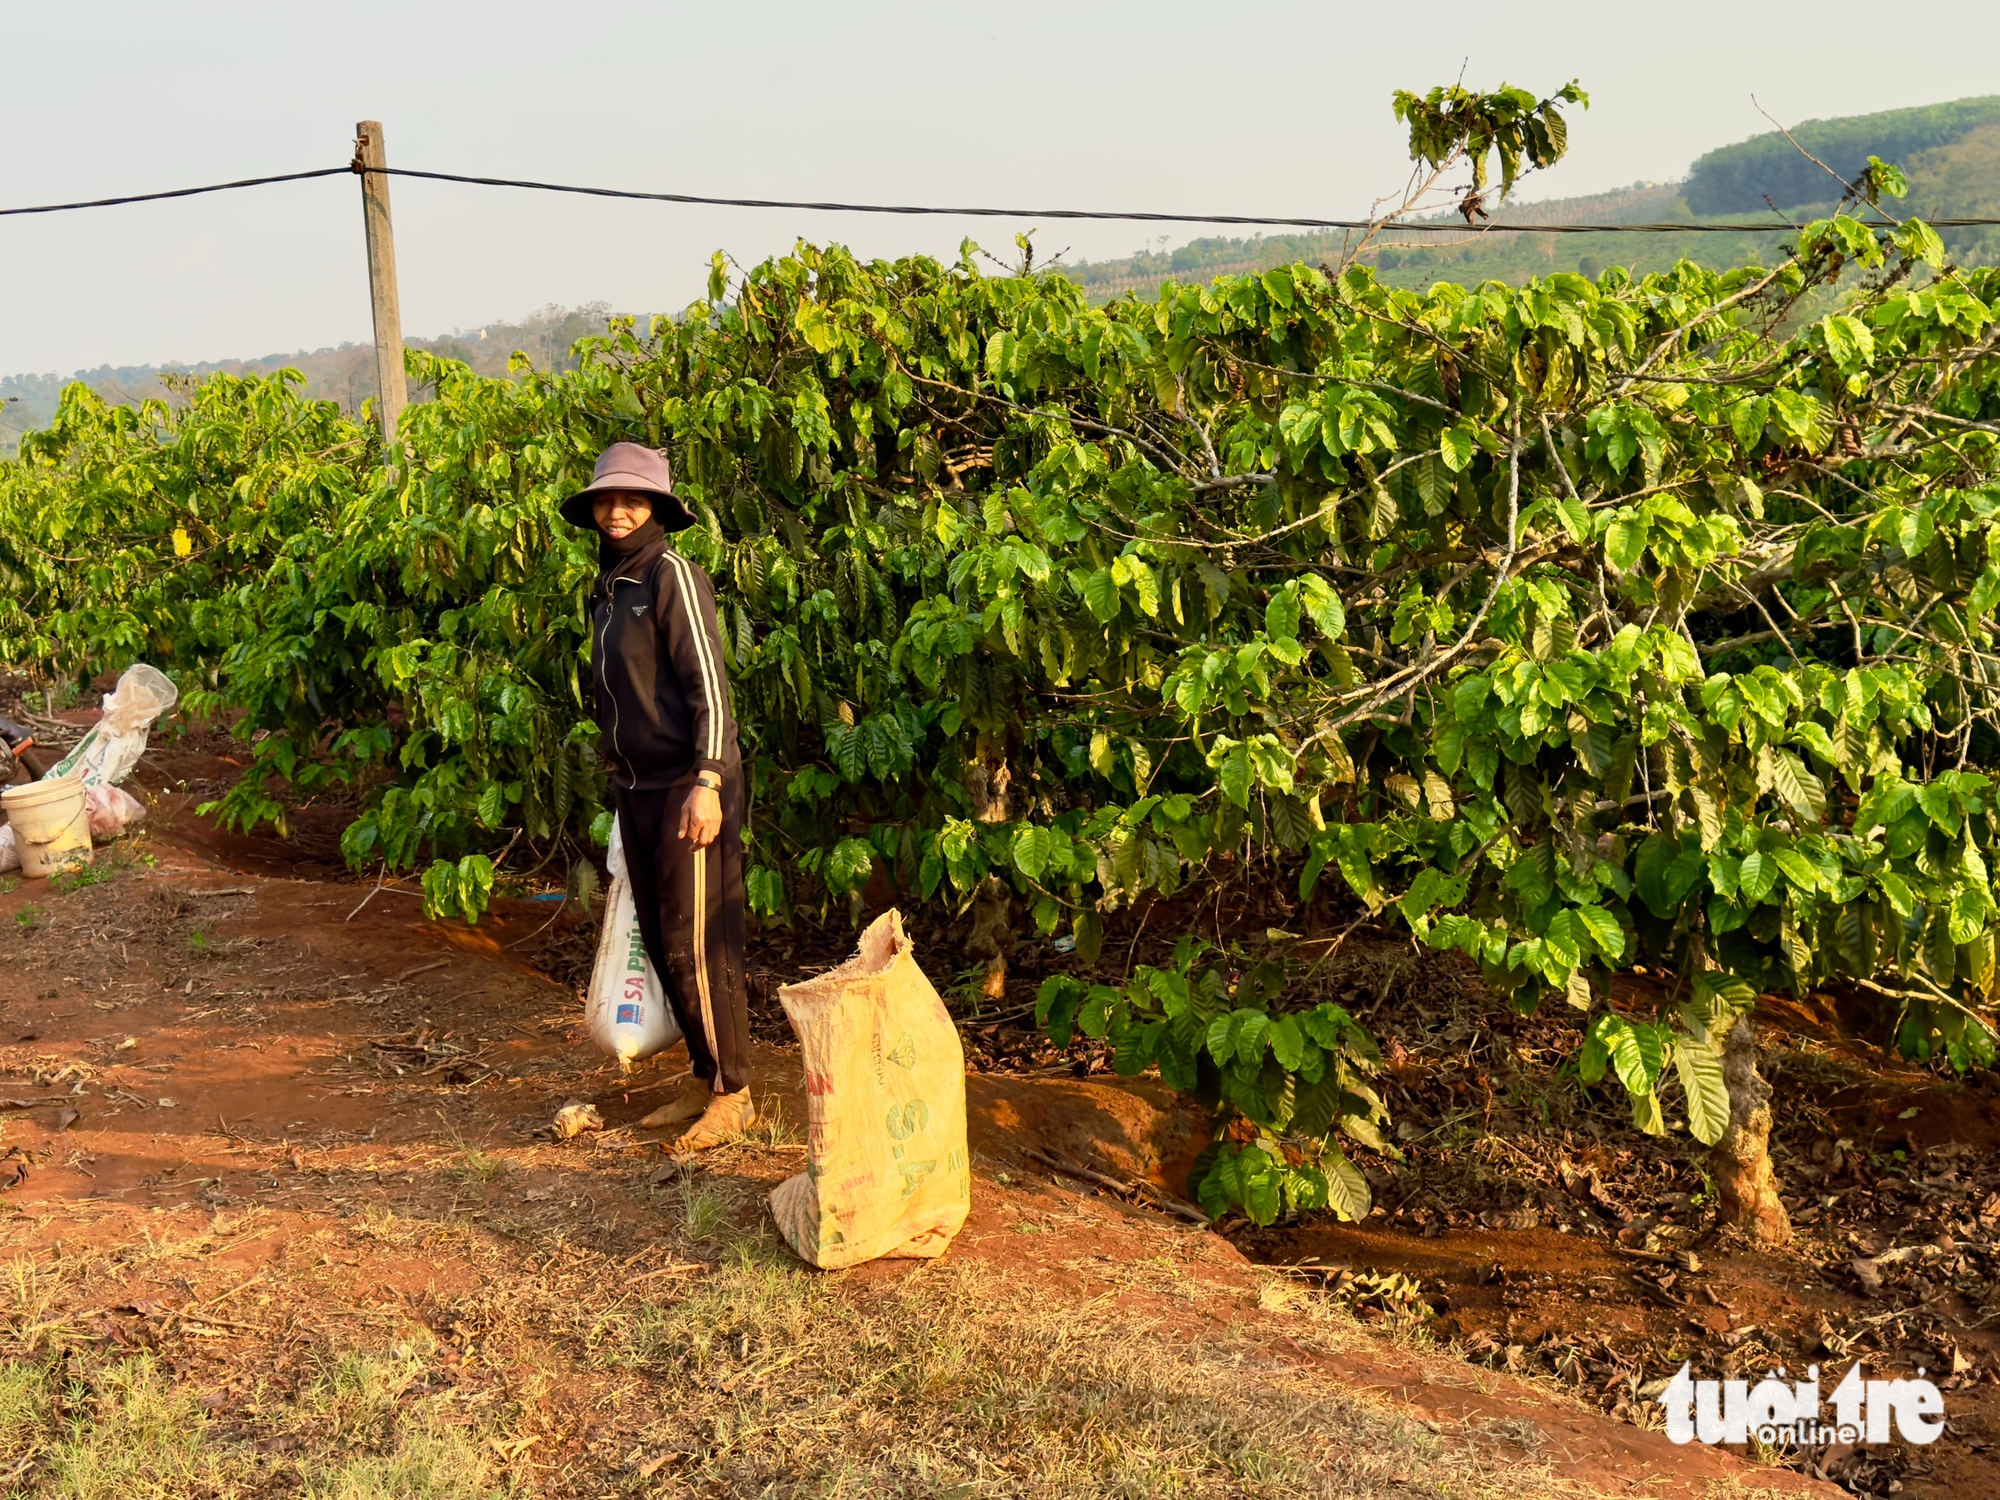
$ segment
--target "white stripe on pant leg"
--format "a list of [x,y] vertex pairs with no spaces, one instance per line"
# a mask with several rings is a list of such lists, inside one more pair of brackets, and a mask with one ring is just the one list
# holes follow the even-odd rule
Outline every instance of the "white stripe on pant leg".
[[725,1091],[722,1068],[714,1021],[705,946],[706,908],[706,849],[696,848],[693,852],[693,957],[702,1027],[715,1067],[712,1091],[719,1094]]

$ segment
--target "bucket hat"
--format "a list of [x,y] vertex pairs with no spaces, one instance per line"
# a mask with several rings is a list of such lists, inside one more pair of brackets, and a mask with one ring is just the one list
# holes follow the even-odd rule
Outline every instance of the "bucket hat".
[[673,493],[670,463],[663,453],[634,442],[615,442],[597,460],[590,485],[562,501],[559,513],[574,526],[586,530],[597,530],[593,512],[594,496],[611,491],[641,492],[654,499],[654,516],[667,532],[682,530],[694,523],[695,518],[689,506]]

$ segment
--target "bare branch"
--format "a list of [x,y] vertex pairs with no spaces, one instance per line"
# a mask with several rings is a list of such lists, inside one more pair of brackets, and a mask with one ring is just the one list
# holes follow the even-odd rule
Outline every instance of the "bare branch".
[[[1940,422],[1960,429],[2000,436],[2000,424],[1979,421],[1961,418],[1920,406],[1907,406],[1884,402],[1880,409],[1916,419]],[[1870,457],[1879,456],[1871,453]]]
[[1470,649],[1503,584],[1510,575],[1518,551],[1519,531],[1519,506],[1521,397],[1518,385],[1511,390],[1512,419],[1510,424],[1507,541],[1504,555],[1483,600],[1457,643],[1440,653],[1424,652],[1419,659],[1368,690],[1363,702],[1307,741],[1308,745],[1368,715],[1395,696],[1410,690]]
[[1105,424],[1064,409],[1054,410],[1026,406],[986,392],[957,386],[927,378],[906,370],[905,374],[913,383],[949,392],[968,399],[999,406],[1030,417],[1060,418],[1088,431],[1124,438],[1167,466],[1169,472],[1187,478],[1179,456],[1128,430]]
[[[1854,185],[1828,165],[1803,147],[1785,126],[1767,111],[1752,94],[1752,105],[1771,122],[1795,150],[1819,167],[1842,186],[1842,196],[1840,201],[1844,204],[1848,198],[1854,196]],[[1895,224],[1901,224],[1899,220],[1875,203],[1869,206]]]
[[1248,473],[1219,477],[1190,484],[1191,492],[1195,494],[1213,493],[1248,486],[1263,486],[1276,483],[1278,476],[1274,473]]

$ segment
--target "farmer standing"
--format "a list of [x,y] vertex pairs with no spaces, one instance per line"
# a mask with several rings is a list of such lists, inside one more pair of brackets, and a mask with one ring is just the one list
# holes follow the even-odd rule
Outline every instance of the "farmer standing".
[[601,454],[590,485],[563,502],[560,513],[575,526],[598,532],[600,572],[589,601],[597,714],[643,940],[687,1042],[693,1073],[708,1089],[703,1101],[666,1105],[643,1122],[652,1127],[699,1117],[672,1148],[681,1153],[711,1147],[755,1124],[744,972],[744,921],[741,830],[744,799],[736,723],[732,715],[713,587],[706,573],[670,546],[667,534],[694,524],[691,510],[673,493],[667,457],[638,443],[618,442]]

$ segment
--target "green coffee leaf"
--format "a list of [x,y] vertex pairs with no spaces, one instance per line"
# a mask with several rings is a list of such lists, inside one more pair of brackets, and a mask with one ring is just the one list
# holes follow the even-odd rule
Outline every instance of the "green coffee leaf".
[[1685,1095],[1690,1133],[1705,1144],[1712,1145],[1722,1138],[1729,1125],[1730,1106],[1721,1059],[1703,1046],[1683,1044],[1675,1049],[1674,1062]]

